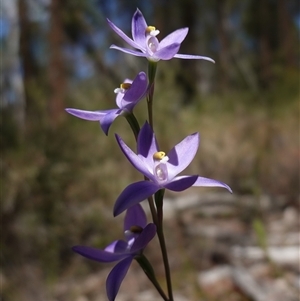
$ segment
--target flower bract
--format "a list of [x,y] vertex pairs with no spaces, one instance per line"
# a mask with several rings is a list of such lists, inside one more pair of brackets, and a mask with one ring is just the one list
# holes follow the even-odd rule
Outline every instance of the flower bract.
[[118,108],[106,110],[92,111],[83,110],[71,108],[67,108],[66,111],[71,114],[79,118],[92,121],[99,121],[102,129],[107,136],[110,127],[113,122],[118,116],[132,112],[134,108],[137,104],[145,95],[147,91],[148,83],[146,74],[144,72],[140,72],[133,81],[128,79],[125,80],[121,87],[115,90],[116,94],[116,103]]
[[159,42],[156,36],[160,33],[154,26],[148,26],[144,17],[140,10],[138,8],[133,16],[131,25],[132,29],[132,38],[128,37],[124,32],[108,19],[107,20],[110,27],[128,44],[135,49],[130,49],[117,46],[113,44],[110,48],[119,50],[126,53],[136,56],[145,57],[149,60],[154,61],[165,60],[169,60],[173,58],[188,59],[202,59],[214,62],[214,60],[208,57],[204,56],[184,54],[179,54],[178,52],[183,41],[187,35],[188,31],[188,28],[182,28],[174,31]]
[[137,143],[137,154],[130,149],[121,138],[120,136],[116,135],[117,142],[124,154],[134,167],[144,175],[148,180],[141,181],[131,184],[125,188],[116,201],[114,208],[114,214],[115,216],[134,205],[148,198],[159,190],[164,188],[173,191],[182,191],[192,186],[217,187],[222,187],[227,189],[232,192],[229,186],[219,181],[194,175],[186,175],[178,176],[191,162],[195,156],[199,146],[199,134],[195,133],[188,136],[175,146],[171,150],[167,155],[163,152],[159,150],[157,141],[154,133],[150,125],[146,122],[139,132]]
[[127,210],[124,221],[124,228],[125,240],[120,240],[114,241],[105,248],[103,250],[95,248],[83,246],[75,246],[71,249],[77,253],[89,259],[101,262],[114,262],[119,261],[111,271],[107,278],[106,285],[107,294],[109,301],[114,301],[124,278],[134,258],[142,253],[143,250],[156,234],[156,226],[152,223],[147,224],[146,214],[140,204],[137,205],[133,206]]

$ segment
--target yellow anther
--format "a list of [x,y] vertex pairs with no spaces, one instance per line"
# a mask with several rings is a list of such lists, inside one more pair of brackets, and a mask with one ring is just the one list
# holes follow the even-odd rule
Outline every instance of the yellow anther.
[[130,231],[133,233],[141,233],[143,230],[143,228],[137,225],[132,226],[130,227]]
[[120,88],[126,90],[130,88],[131,86],[131,84],[129,83],[122,83],[120,86]]
[[148,26],[146,29],[146,34],[150,34],[151,32],[156,30],[157,29],[153,26]]
[[160,151],[155,153],[154,152],[153,159],[156,160],[160,160],[164,158],[166,154],[164,153],[166,152]]

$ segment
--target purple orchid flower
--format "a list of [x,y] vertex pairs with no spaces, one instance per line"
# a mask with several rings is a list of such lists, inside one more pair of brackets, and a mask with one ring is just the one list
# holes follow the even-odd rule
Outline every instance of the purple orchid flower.
[[137,205],[133,206],[127,210],[124,221],[124,230],[126,241],[120,240],[115,241],[108,245],[104,250],[83,246],[75,246],[71,249],[77,253],[89,259],[101,262],[112,262],[119,261],[111,271],[107,278],[106,287],[108,299],[111,301],[115,300],[117,294],[124,278],[134,258],[142,253],[147,244],[152,240],[156,233],[156,226],[152,223],[147,224],[146,214],[140,204]]
[[114,109],[94,111],[89,111],[70,108],[65,109],[67,112],[79,118],[92,121],[99,121],[102,129],[107,136],[109,129],[115,119],[119,116],[123,114],[131,113],[137,104],[145,95],[147,91],[148,84],[146,75],[144,72],[140,72],[133,81],[128,79],[126,79],[120,88],[115,89],[115,93],[117,93],[116,99],[116,103],[118,108]]
[[222,187],[227,189],[232,192],[229,186],[219,181],[194,175],[176,176],[181,172],[189,165],[195,156],[199,146],[199,132],[188,136],[173,148],[166,157],[165,152],[159,151],[158,144],[154,133],[150,125],[146,122],[139,132],[137,143],[137,155],[132,151],[117,134],[116,139],[121,149],[127,158],[136,169],[149,179],[131,184],[125,188],[116,201],[114,208],[114,216],[118,215],[128,208],[146,199],[161,189],[165,188],[174,191],[182,191],[192,186],[217,187]]
[[119,50],[126,53],[136,56],[145,57],[149,60],[156,62],[160,60],[169,60],[173,58],[190,59],[202,59],[214,62],[214,60],[208,57],[195,55],[178,54],[179,49],[188,32],[188,28],[181,28],[171,33],[159,42],[156,36],[160,33],[154,26],[148,26],[143,15],[139,9],[137,9],[132,18],[132,39],[129,37],[120,29],[108,19],[107,20],[110,27],[126,42],[131,46],[139,51],[116,46],[111,44],[110,48]]

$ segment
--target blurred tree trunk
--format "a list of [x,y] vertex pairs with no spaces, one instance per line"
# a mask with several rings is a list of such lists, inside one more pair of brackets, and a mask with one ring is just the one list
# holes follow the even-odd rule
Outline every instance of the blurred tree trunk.
[[258,14],[259,30],[258,34],[259,52],[259,60],[260,78],[263,88],[268,88],[271,82],[272,76],[272,71],[271,67],[273,54],[271,50],[270,39],[270,28],[273,22],[271,19],[271,15],[270,13],[271,9],[268,0],[260,0],[258,4]]
[[216,9],[216,16],[217,24],[216,22],[217,30],[217,35],[219,43],[219,72],[218,79],[221,91],[225,91],[229,86],[229,80],[228,76],[229,66],[229,43],[226,28],[226,9],[227,1],[223,0],[224,1],[217,1],[215,9]]
[[[197,39],[199,36],[197,33],[197,20],[199,17],[199,8],[196,0],[190,0],[180,1],[182,0],[173,1],[171,6],[166,2],[156,0],[154,6],[155,16],[155,26],[161,31],[159,38],[161,39],[173,31],[180,28],[187,27],[190,29],[186,38],[183,42],[180,48],[180,53],[193,54],[199,54],[199,50],[197,50]],[[183,94],[183,103],[187,104],[193,101],[193,99],[197,92],[197,84],[199,81],[199,75],[197,71],[197,65],[194,60],[180,60],[175,63],[178,63],[178,70],[175,76],[176,85],[182,88]]]
[[19,0],[19,15],[21,32],[20,37],[20,49],[23,63],[23,67],[25,80],[34,77],[34,76],[36,72],[34,61],[32,54],[30,50],[30,43],[32,39],[31,34],[31,25],[30,21],[28,17],[28,7],[27,0]]
[[[197,2],[193,0],[187,0],[178,2],[179,8],[181,15],[181,27],[188,27],[189,29],[188,35],[186,39],[183,43],[180,50],[181,53],[194,54],[200,53],[198,52],[196,47],[197,43],[197,20],[199,11],[197,6]],[[197,65],[194,60],[180,60],[180,71],[178,74],[177,79],[178,83],[182,86],[184,92],[183,97],[183,103],[188,104],[192,102],[197,92],[197,84],[200,80],[198,76],[197,69]]]
[[289,15],[287,7],[287,0],[278,0],[278,15],[279,37],[279,44],[280,50],[284,63],[289,67],[295,67],[296,63],[296,53],[295,55],[296,44],[294,38],[294,30],[292,22],[292,18]]
[[175,29],[177,29],[180,22],[180,17],[178,13],[178,0],[173,0],[173,5],[169,5],[167,1],[155,0],[154,1],[154,12],[153,21],[148,24],[149,25],[155,26],[159,31],[160,29],[159,39],[160,39]]
[[277,38],[278,34],[277,9],[277,2],[270,0],[263,0],[259,1],[253,0],[249,0],[244,16],[244,27],[247,33],[252,38],[253,45],[257,46],[254,62],[257,69],[257,77],[260,88],[269,88],[274,78],[274,72],[273,68],[277,51],[278,53],[278,43]]
[[32,40],[32,32],[33,34],[31,23],[28,17],[28,5],[27,0],[19,0],[18,3],[20,30],[20,56],[22,61],[23,81],[25,96],[24,103],[26,103],[26,115],[28,115],[28,111],[34,106],[34,100],[32,94],[30,90],[37,73],[37,67],[30,48]]
[[[2,6],[4,15],[8,19],[10,27],[9,34],[6,38],[5,49],[3,49],[6,55],[6,58],[1,66],[3,77],[6,81],[4,88],[1,93],[2,95],[1,99],[2,105],[9,106],[13,107],[13,116],[19,129],[19,130],[23,131],[24,127],[25,117],[25,103],[24,88],[21,70],[21,64],[19,55],[20,49],[20,30],[19,21],[20,17],[18,9],[18,4],[17,0],[4,0]],[[12,95],[13,96],[9,97],[9,91],[6,91],[7,87],[12,91]]]
[[61,122],[64,115],[64,102],[66,94],[66,71],[63,54],[64,33],[62,16],[64,8],[63,1],[57,0],[51,0],[50,9],[50,21],[49,44],[49,55],[50,53],[48,69],[49,91],[49,107],[50,124],[54,129]]

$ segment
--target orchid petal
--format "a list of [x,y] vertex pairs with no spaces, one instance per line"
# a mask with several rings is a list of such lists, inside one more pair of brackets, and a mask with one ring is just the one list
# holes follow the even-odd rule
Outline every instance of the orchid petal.
[[126,42],[131,46],[135,48],[139,49],[141,48],[139,44],[134,41],[130,38],[119,28],[112,22],[108,19],[107,20],[107,21],[109,25],[113,30],[116,33]]
[[181,191],[185,190],[190,187],[194,184],[198,177],[198,176],[193,175],[195,176],[180,176],[173,179],[172,181],[165,185],[163,186],[166,188],[173,191]]
[[174,43],[181,44],[187,35],[189,29],[187,28],[183,28],[176,30],[171,33],[165,37],[165,38],[160,41],[159,46],[160,49],[170,45]]
[[147,245],[154,237],[156,233],[156,226],[152,223],[150,223],[144,228],[142,232],[135,240],[131,248],[130,252],[134,253],[140,250],[143,250]]
[[155,177],[154,176],[151,172],[148,167],[140,157],[133,152],[117,134],[116,133],[116,138],[119,145],[122,151],[127,158],[134,167],[143,174],[150,179],[152,179]]
[[64,109],[70,114],[79,118],[91,121],[99,121],[106,115],[109,110],[97,111],[89,111],[77,109],[69,108]]
[[105,247],[104,251],[112,253],[128,253],[127,251],[128,243],[123,240],[118,240],[111,243],[107,246]]
[[123,101],[124,93],[120,92],[119,91],[116,95],[116,100],[115,98],[117,106],[121,109],[122,109],[124,108],[123,103]]
[[139,9],[137,9],[133,16],[132,21],[132,36],[134,41],[139,45],[145,49],[145,40],[146,40],[145,36],[147,25],[143,15]]
[[180,46],[180,44],[178,43],[174,43],[160,49],[153,54],[153,58],[155,59],[168,60],[172,59],[179,50]]
[[168,168],[169,178],[171,179],[174,177],[186,168],[191,162],[194,158],[197,152],[199,145],[199,133],[195,133],[193,134],[188,136],[179,143],[173,148],[171,150],[168,154],[169,159],[167,163]]
[[110,49],[115,49],[123,52],[129,54],[136,56],[143,57],[148,57],[148,54],[138,51],[130,49],[117,46],[113,44],[110,47]]
[[112,262],[117,261],[129,255],[128,254],[116,253],[114,253],[108,252],[103,250],[90,247],[82,246],[75,246],[71,249],[75,252],[89,259],[94,260],[100,262]]
[[146,39],[146,43],[147,47],[146,52],[147,52],[149,56],[150,57],[148,58],[153,57],[155,51],[156,52],[159,48],[159,42],[157,38],[150,35],[147,35]]
[[232,191],[230,187],[226,184],[222,182],[213,179],[202,177],[198,177],[193,186],[204,187],[220,187],[225,188],[232,193]]
[[204,56],[195,55],[181,54],[176,54],[175,53],[174,58],[187,59],[200,59],[209,61],[213,63],[214,63],[216,62],[212,59],[208,57]]
[[122,110],[120,109],[111,109],[113,110],[109,110],[109,112],[104,116],[100,122],[101,127],[105,134],[108,135],[108,132],[110,127],[113,122],[122,112]]
[[132,83],[131,87],[125,92],[123,99],[127,102],[134,102],[135,104],[140,100],[142,99],[145,94],[148,85],[147,78],[146,74],[144,72],[140,72],[135,78]]
[[143,228],[147,225],[147,220],[146,215],[144,210],[140,204],[137,204],[127,209],[126,214],[124,220],[124,231],[128,230],[133,226],[139,226]]
[[111,271],[106,281],[106,288],[107,294],[109,301],[114,301],[118,292],[122,282],[125,277],[132,262],[133,258],[131,255],[130,257],[126,258],[117,264]]
[[137,143],[137,151],[139,155],[147,159],[146,161],[147,161],[149,166],[152,166],[153,162],[153,154],[157,152],[158,150],[158,144],[154,133],[149,123],[145,122],[139,133]]
[[114,208],[113,213],[114,211],[114,216],[116,216],[123,212],[123,211],[136,204],[146,199],[160,189],[160,187],[156,184],[150,181],[141,181],[139,182],[133,183],[126,187],[117,199]]

